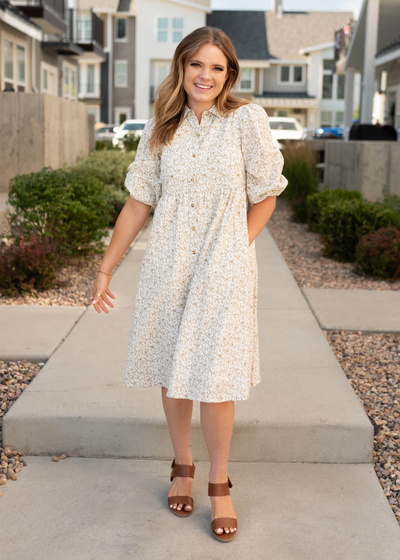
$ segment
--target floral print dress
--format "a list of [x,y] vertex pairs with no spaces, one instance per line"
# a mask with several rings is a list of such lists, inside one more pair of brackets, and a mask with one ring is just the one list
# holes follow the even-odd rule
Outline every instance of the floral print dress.
[[135,160],[129,165],[125,183],[132,197],[155,208],[150,235],[140,269],[127,352],[124,385],[129,387],[165,386],[168,397],[190,399],[205,402],[217,402],[249,399],[250,388],[260,382],[257,312],[257,261],[254,241],[249,245],[247,223],[247,213],[251,206],[270,196],[278,195],[286,188],[288,181],[282,174],[283,156],[273,142],[267,113],[261,106],[251,103],[242,106],[230,113],[220,114],[215,106],[202,113],[200,124],[192,109],[185,105],[183,117],[170,145],[164,145],[153,155],[148,149],[155,118],[149,120],[143,130]]

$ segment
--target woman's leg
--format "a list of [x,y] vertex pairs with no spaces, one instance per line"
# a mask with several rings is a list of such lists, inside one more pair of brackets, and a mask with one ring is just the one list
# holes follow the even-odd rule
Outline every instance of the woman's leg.
[[[202,429],[205,438],[210,460],[209,482],[213,483],[222,483],[227,482],[227,469],[231,439],[233,430],[234,416],[234,401],[227,401],[218,403],[200,403],[200,417]],[[232,517],[236,518],[236,513],[232,503],[230,495],[224,496],[210,496],[212,507],[212,520],[218,517]],[[235,528],[225,527],[216,530],[217,533],[228,532],[234,532]]]
[[[167,389],[161,386],[163,406],[167,421],[172,444],[174,450],[175,464],[192,465],[192,456],[189,445],[189,437],[193,406],[193,401],[189,399],[185,399],[171,398],[166,396]],[[191,495],[193,478],[189,477],[175,477],[172,481],[168,494],[168,497],[176,495]],[[172,508],[179,510],[182,509],[183,504],[175,503]],[[190,511],[193,506],[186,504],[184,509]]]

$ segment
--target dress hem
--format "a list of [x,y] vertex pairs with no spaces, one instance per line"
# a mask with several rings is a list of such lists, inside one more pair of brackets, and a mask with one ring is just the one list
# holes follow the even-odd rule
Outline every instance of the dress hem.
[[[193,396],[189,393],[185,396],[179,396],[169,395],[170,398],[175,398],[188,399],[201,402],[206,402],[213,403],[211,402],[219,403],[217,402],[238,401],[243,401],[248,400],[250,395],[243,397],[228,398],[223,400],[201,400]],[[124,380],[123,386],[128,387],[149,388],[158,386],[166,388],[169,392],[169,388],[161,382],[155,382],[148,384],[138,384],[132,381]],[[262,381],[258,379],[258,381],[250,383],[249,387],[255,387]]]

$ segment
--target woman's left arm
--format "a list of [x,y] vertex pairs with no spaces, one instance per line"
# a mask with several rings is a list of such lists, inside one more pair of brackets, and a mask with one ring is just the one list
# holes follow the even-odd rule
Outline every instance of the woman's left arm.
[[284,161],[283,156],[278,147],[274,144],[267,113],[261,106],[251,103],[243,106],[240,121],[242,150],[245,168],[246,182],[246,190],[248,203],[247,224],[248,228],[249,244],[253,241],[265,226],[275,209],[276,199],[287,186],[288,180],[282,174]]
[[274,210],[276,205],[276,196],[269,196],[258,203],[253,205],[247,214],[247,224],[248,230],[249,246],[265,226],[266,225]]

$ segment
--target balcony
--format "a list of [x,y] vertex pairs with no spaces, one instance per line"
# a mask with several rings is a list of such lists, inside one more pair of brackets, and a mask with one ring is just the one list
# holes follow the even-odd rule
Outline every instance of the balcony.
[[91,58],[97,58],[101,61],[106,60],[106,55],[103,49],[104,45],[104,21],[92,11],[81,11],[73,9],[68,9],[68,39],[80,47],[84,51],[91,53]]
[[12,3],[18,8],[47,34],[65,34],[67,30],[67,23],[65,17],[65,13],[64,0],[13,0]]

